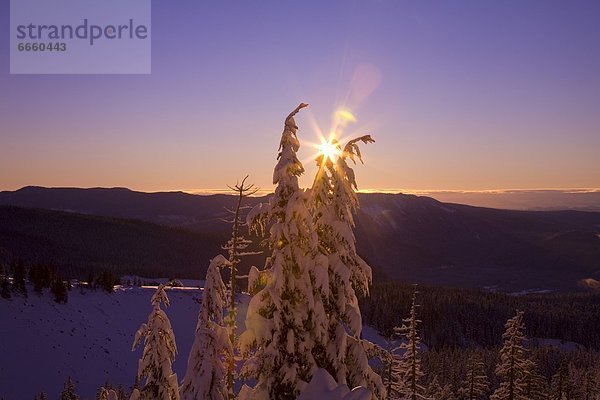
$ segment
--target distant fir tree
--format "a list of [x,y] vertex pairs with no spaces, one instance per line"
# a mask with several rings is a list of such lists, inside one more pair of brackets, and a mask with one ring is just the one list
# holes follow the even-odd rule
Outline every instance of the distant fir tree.
[[58,303],[66,304],[68,300],[68,293],[66,284],[63,279],[60,275],[56,275],[51,288],[51,292],[54,296],[54,301]]
[[[600,399],[600,369],[595,370],[594,368],[590,367],[583,374],[581,388],[581,396],[582,400],[593,400]],[[600,368],[600,366],[596,367]]]
[[135,389],[131,396],[130,400],[179,400],[179,394],[177,376],[172,370],[172,363],[177,352],[174,334],[169,320],[166,314],[161,308],[161,303],[169,307],[169,300],[164,289],[164,285],[160,285],[151,300],[153,308],[146,323],[142,325],[136,334],[132,348],[132,352],[144,341],[143,355],[139,362],[137,378],[145,384],[139,389]]
[[96,286],[95,282],[94,275],[91,271],[88,275],[87,281],[87,285],[88,289],[96,291]]
[[580,389],[583,382],[578,375],[575,366],[570,362],[567,364],[563,362],[556,373],[552,378],[551,388],[550,386],[551,393],[550,395],[552,399],[568,400],[577,399],[577,393]]
[[48,396],[45,392],[41,392],[35,395],[34,400],[48,400]]
[[483,400],[488,392],[489,386],[487,375],[486,375],[484,363],[479,355],[474,355],[468,358],[466,367],[467,371],[465,380],[462,386],[459,390],[459,396],[461,400]]
[[0,279],[0,296],[5,299],[7,299],[11,298],[11,286],[9,281],[7,277],[3,275]]
[[570,391],[570,385],[568,373],[567,369],[565,365],[561,365],[556,373],[551,377],[550,398],[553,400],[562,400],[567,398],[567,395]]
[[403,320],[403,325],[399,327],[394,328],[396,335],[401,338],[401,345],[393,352],[402,351],[403,353],[401,357],[396,357],[392,366],[392,398],[411,400],[426,399],[424,386],[420,383],[424,374],[421,368],[421,362],[419,354],[420,346],[420,337],[418,333],[418,325],[421,321],[417,317],[417,311],[418,305],[416,299],[418,293],[415,285],[413,292],[411,309],[409,318]]
[[44,272],[40,264],[32,264],[29,270],[29,280],[33,285],[33,289],[35,293],[39,296],[43,295],[43,290],[45,286],[44,283]]
[[545,378],[539,373],[537,364],[531,359],[526,359],[524,367],[524,374],[522,379],[524,387],[524,395],[529,400],[547,400],[549,395],[548,390],[548,385]]
[[229,266],[229,261],[222,256],[219,255],[212,259],[207,271],[201,306],[196,328],[195,337],[189,356],[187,370],[180,388],[181,400],[195,400],[199,399],[214,400],[225,400],[228,396],[228,389],[226,383],[226,368],[224,362],[233,351],[227,328],[223,326],[223,309],[227,303],[226,288],[221,277],[220,269]]
[[13,263],[13,276],[12,289],[13,293],[17,295],[21,295],[27,298],[27,290],[25,278],[26,278],[26,270],[25,265],[22,259],[20,259]]
[[264,233],[269,226],[269,236],[267,240],[271,253],[266,262],[263,276],[265,280],[264,286],[251,298],[246,318],[246,330],[239,339],[242,353],[250,356],[244,363],[242,375],[257,379],[253,396],[263,396],[275,400],[296,398],[310,380],[316,364],[313,354],[313,347],[316,342],[323,342],[327,334],[327,318],[321,296],[315,296],[315,290],[327,290],[327,258],[318,252],[318,239],[309,209],[307,192],[299,188],[298,177],[304,173],[304,169],[296,154],[300,146],[297,136],[298,127],[293,117],[307,104],[301,104],[286,118],[279,148],[278,162],[274,170],[273,181],[277,186],[269,203],[256,206],[247,217],[253,227]]
[[103,290],[108,293],[114,293],[114,286],[119,283],[119,279],[114,275],[112,271],[108,270],[103,270],[97,280],[98,283]]
[[456,400],[457,398],[454,393],[450,384],[447,384],[443,386],[440,385],[436,376],[428,386],[425,392],[425,398],[429,400]]
[[75,385],[70,376],[69,376],[63,387],[63,389],[60,395],[60,400],[78,400],[81,398],[76,394],[76,390]]
[[311,210],[319,242],[319,251],[328,257],[328,276],[318,278],[329,283],[325,291],[315,286],[317,296],[322,295],[328,319],[327,336],[315,345],[314,354],[318,366],[327,370],[339,384],[347,384],[351,387],[360,385],[369,388],[377,398],[385,398],[385,389],[380,376],[373,371],[368,361],[367,349],[373,346],[361,338],[362,322],[357,293],[368,294],[372,276],[371,268],[356,252],[354,232],[354,214],[359,206],[356,192],[357,186],[354,172],[347,162],[348,158],[363,161],[357,142],[370,143],[375,141],[368,135],[349,141],[343,148],[335,141],[329,144],[338,155],[322,154],[317,158],[318,170],[311,191]]
[[528,366],[528,361],[524,345],[525,337],[524,332],[523,315],[523,311],[517,311],[516,315],[507,321],[503,338],[504,342],[500,352],[500,362],[496,368],[496,374],[501,380],[500,387],[491,395],[490,400],[529,400],[525,394],[526,388],[524,380]]

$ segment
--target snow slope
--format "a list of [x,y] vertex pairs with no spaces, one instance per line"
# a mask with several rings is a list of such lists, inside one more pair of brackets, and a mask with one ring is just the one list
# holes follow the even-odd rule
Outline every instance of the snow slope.
[[[48,292],[41,297],[30,292],[28,299],[18,297],[0,301],[0,355],[0,396],[9,400],[30,399],[39,391],[46,391],[50,398],[57,398],[68,375],[72,376],[79,394],[85,399],[93,399],[96,391],[107,379],[114,384],[122,383],[127,389],[133,384],[141,351],[130,352],[135,332],[151,311],[150,298],[155,288],[128,288],[119,290],[113,295],[101,291],[80,293],[76,288],[69,292],[69,302],[65,305],[53,303]],[[174,367],[179,376],[183,374],[194,331],[199,305],[194,299],[199,297],[200,290],[170,289],[168,293],[172,305],[166,310],[171,320],[176,337],[179,351]]]
[[[29,298],[14,297],[9,300],[0,299],[0,397],[9,400],[32,399],[40,390],[48,393],[50,399],[57,398],[67,377],[72,376],[82,400],[95,398],[96,391],[107,379],[114,385],[121,383],[128,389],[133,385],[141,349],[131,352],[134,335],[141,324],[145,322],[151,310],[150,299],[156,287],[120,288],[113,294],[107,294],[99,290],[95,292],[72,289],[69,293],[69,302],[64,305],[53,302],[48,292],[39,298],[29,287]],[[184,376],[198,313],[201,290],[190,287],[166,289],[172,305],[166,311],[172,324],[179,352],[173,367],[180,381]],[[246,309],[249,299],[247,295],[241,295],[238,317],[238,331],[243,331]],[[385,347],[385,340],[372,329],[365,327],[366,338]]]

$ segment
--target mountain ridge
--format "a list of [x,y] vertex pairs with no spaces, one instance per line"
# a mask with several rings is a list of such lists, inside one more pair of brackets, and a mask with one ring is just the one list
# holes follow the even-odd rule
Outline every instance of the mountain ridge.
[[[440,202],[432,198],[401,194],[360,194],[361,208],[356,217],[357,250],[382,275],[402,281],[465,287],[484,287],[501,290],[569,290],[577,288],[582,279],[600,279],[600,213],[580,211],[520,211],[495,209]],[[84,189],[27,187],[13,192],[0,192],[0,205],[66,211],[112,218],[139,220],[166,227],[172,227],[200,234],[212,244],[202,254],[217,254],[230,232],[230,228],[222,219],[228,216],[225,207],[233,207],[236,197],[224,194],[198,195],[179,192],[142,193],[123,188],[112,189],[100,188]],[[247,198],[247,204],[252,205],[265,201],[269,196]],[[5,224],[1,226],[5,230],[11,227]]]

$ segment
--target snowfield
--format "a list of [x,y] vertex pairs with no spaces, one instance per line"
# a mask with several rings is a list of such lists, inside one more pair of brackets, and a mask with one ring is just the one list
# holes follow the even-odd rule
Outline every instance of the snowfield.
[[[76,287],[69,291],[68,304],[58,304],[53,301],[50,293],[46,292],[40,298],[29,285],[29,298],[13,296],[10,300],[0,299],[0,397],[9,400],[31,399],[40,391],[46,392],[51,400],[58,397],[67,376],[72,376],[82,400],[94,399],[98,388],[108,379],[116,387],[120,382],[129,391],[134,382],[138,362],[143,350],[131,351],[135,333],[151,311],[150,299],[157,287],[118,288],[114,294],[108,294],[100,290],[80,292]],[[180,382],[184,375],[196,325],[202,291],[196,287],[167,288],[171,306],[165,309],[171,322],[177,342],[178,354],[173,366]],[[249,296],[240,294],[238,313],[238,332],[242,333]],[[373,328],[364,327],[365,338],[386,347],[385,341]]]
[[[76,289],[70,290],[68,303],[64,305],[52,301],[49,292],[40,297],[29,290],[29,298],[14,297],[9,300],[0,301],[0,338],[0,396],[9,400],[30,399],[40,390],[47,392],[50,398],[57,398],[67,377],[71,375],[83,399],[93,399],[97,390],[107,379],[114,385],[121,383],[127,388],[133,385],[141,350],[130,351],[135,333],[151,311],[150,298],[157,288],[153,287],[120,288],[113,294],[108,294],[100,290],[81,293]],[[173,366],[178,375],[184,373],[195,327],[201,293],[199,289],[174,288],[167,291],[172,304],[167,310],[176,336],[179,354]]]

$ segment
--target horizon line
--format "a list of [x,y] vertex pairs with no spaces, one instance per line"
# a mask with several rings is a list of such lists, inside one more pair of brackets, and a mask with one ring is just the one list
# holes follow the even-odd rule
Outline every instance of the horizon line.
[[[424,189],[390,188],[386,189],[378,188],[369,188],[356,190],[358,193],[369,194],[373,193],[390,194],[404,194],[415,195],[438,194],[487,194],[494,195],[523,193],[550,192],[566,194],[575,194],[600,193],[600,188],[586,187],[547,187],[545,188],[517,188],[495,189]],[[16,189],[0,189],[1,192],[14,192],[29,187],[36,187],[50,189],[126,189],[139,192],[148,193],[160,193],[179,192],[196,195],[234,194],[230,188],[175,189],[149,190],[130,187],[114,186],[55,186],[27,185]],[[259,188],[255,195],[261,196],[273,193],[273,189],[261,189]]]

